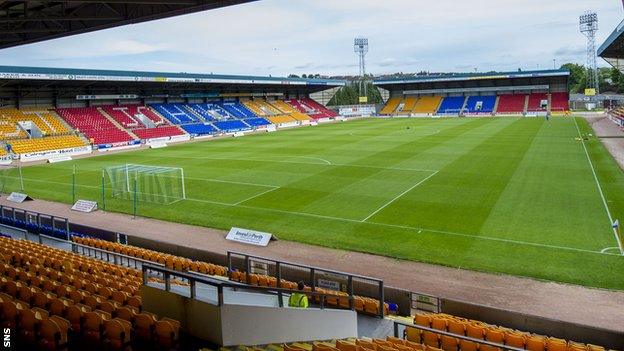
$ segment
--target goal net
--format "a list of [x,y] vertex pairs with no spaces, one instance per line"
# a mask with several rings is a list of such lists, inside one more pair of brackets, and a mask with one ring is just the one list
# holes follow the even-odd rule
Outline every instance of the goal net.
[[20,167],[2,167],[0,170],[0,193],[8,194],[12,192],[24,192],[24,184]]
[[117,198],[168,205],[186,199],[184,179],[184,173],[183,168],[141,165],[135,164],[124,164],[126,165],[111,166],[104,169],[108,177],[113,198]]

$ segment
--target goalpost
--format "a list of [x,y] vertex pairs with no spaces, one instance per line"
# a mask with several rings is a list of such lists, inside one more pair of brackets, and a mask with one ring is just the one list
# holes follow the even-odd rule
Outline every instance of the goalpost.
[[186,192],[184,178],[184,172],[183,168],[130,164],[120,165],[107,167],[103,170],[107,175],[110,182],[110,186],[112,193],[112,197],[129,200],[169,205],[180,201],[186,199]]
[[12,192],[24,192],[24,182],[22,174],[22,170],[20,166],[15,167],[4,167],[0,168],[0,193],[8,194]]

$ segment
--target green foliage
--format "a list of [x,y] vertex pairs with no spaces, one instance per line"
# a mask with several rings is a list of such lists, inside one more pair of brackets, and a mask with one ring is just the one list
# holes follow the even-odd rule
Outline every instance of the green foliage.
[[[328,107],[329,106],[352,105],[359,104],[359,82],[352,82],[342,87],[341,87],[328,103]],[[383,102],[379,89],[370,82],[367,82],[367,90],[368,104],[379,104]]]
[[586,68],[582,65],[577,64],[573,63],[567,63],[563,65],[562,64],[561,68],[570,70],[569,87],[570,85],[570,93],[582,93],[585,88],[587,79],[587,75]]
[[[500,118],[370,119],[233,138],[175,145],[162,149],[150,149],[23,168],[25,192],[36,198],[71,203],[71,168],[76,165],[77,198],[99,200],[102,168],[112,165],[134,163],[184,167],[187,199],[168,206],[139,203],[139,215],[177,222],[223,229],[237,226],[275,233],[280,239],[483,271],[488,271],[611,289],[624,289],[624,260],[619,255],[601,253],[602,249],[617,246],[609,221],[582,144],[574,138],[579,135],[573,118]],[[624,219],[624,175],[599,140],[590,139],[586,143],[613,218]],[[107,211],[132,213],[131,203],[107,197]],[[591,127],[580,117],[577,121],[583,135],[591,132]]]
[[[601,92],[609,91],[619,93],[624,93],[624,84],[621,72],[615,68],[601,67],[599,70],[599,88]],[[566,63],[560,67],[571,71],[569,82],[570,88],[570,93],[584,93],[585,88],[587,87],[588,71],[585,66],[573,63]]]

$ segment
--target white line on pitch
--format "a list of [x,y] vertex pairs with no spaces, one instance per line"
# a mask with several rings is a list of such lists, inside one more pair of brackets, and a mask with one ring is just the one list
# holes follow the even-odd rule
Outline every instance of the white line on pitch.
[[440,171],[436,171],[430,175],[417,183],[408,189],[398,195],[379,208],[375,211],[362,220],[361,221],[361,222],[365,222],[373,216],[394,202],[398,199],[412,190],[422,184],[435,175]]
[[254,158],[226,157],[204,157],[182,156],[167,156],[145,155],[146,157],[159,158],[193,159],[216,160],[222,160],[262,162],[277,163],[303,164],[310,165],[327,166],[344,167],[365,168],[387,170],[409,171],[418,172],[434,172],[437,170],[412,168],[390,167],[385,167],[365,165],[351,164],[333,163],[329,164],[325,163],[319,163],[295,161],[283,160],[272,160],[264,158]]
[[[576,121],[576,117],[572,117],[574,122],[585,153],[586,157],[588,161],[596,184],[610,223],[608,224],[612,227],[614,222],[606,200],[603,192],[602,187],[598,179],[592,162],[590,157],[584,140],[581,134],[580,130]],[[621,254],[624,255],[624,249],[618,235],[616,228],[612,228],[617,243]]]
[[[619,255],[606,252],[602,253],[597,251],[561,246],[528,242],[487,236],[469,234],[426,228],[374,222],[363,222],[359,220],[337,217],[308,213],[304,212],[290,211],[268,208],[245,205],[236,205],[236,207],[286,214],[304,216],[308,217],[332,220],[361,224],[378,226],[419,231],[425,231],[433,233],[484,240],[501,242],[514,244],[554,249],[603,255],[620,256]],[[233,204],[225,204],[213,201],[188,198],[185,200],[233,207]]]
[[[621,256],[618,254],[614,254],[606,252],[603,253],[595,251],[568,247],[552,245],[527,242],[493,237],[461,233],[425,228],[375,222],[363,222],[359,220],[300,212],[294,211],[289,211],[245,205],[241,204],[237,205],[231,203],[227,203],[215,201],[190,198],[184,200],[189,201],[212,204],[227,207],[237,207],[285,214],[298,215],[310,217],[363,224],[374,225],[385,227],[423,231],[454,236],[466,237],[470,238],[493,241],[511,243],[521,245],[550,248],[571,251],[616,256]],[[42,180],[30,179],[25,178],[25,180],[36,182],[65,185],[71,185],[70,183],[54,182]],[[77,187],[94,188],[101,188],[98,186],[93,186],[76,184]]]
[[244,185],[257,186],[264,187],[279,188],[279,186],[264,184],[252,183],[235,181],[223,180],[207,178],[185,177],[185,179],[202,181],[215,182],[222,183],[237,184]]
[[270,189],[269,189],[260,193],[242,200],[232,205],[233,206],[237,206],[245,202],[256,198],[268,193],[276,190],[280,188],[279,187],[275,187]]

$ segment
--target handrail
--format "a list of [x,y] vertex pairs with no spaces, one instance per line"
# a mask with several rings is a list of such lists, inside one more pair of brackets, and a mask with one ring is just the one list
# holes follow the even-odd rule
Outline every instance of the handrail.
[[497,343],[491,341],[479,339],[474,338],[449,332],[431,328],[415,324],[412,324],[396,320],[395,320],[393,325],[394,329],[394,336],[398,338],[403,338],[399,333],[399,326],[404,326],[406,330],[408,328],[413,328],[445,336],[447,336],[462,340],[470,341],[475,343],[482,344],[502,349],[513,351],[526,351],[525,349]]
[[228,251],[228,254],[239,255],[257,259],[262,260],[269,261],[275,263],[279,262],[279,263],[288,265],[300,268],[310,269],[312,268],[318,271],[334,274],[347,276],[351,276],[357,278],[378,282],[382,282],[382,279],[375,278],[367,276],[355,274],[334,270],[292,262],[290,261],[277,260],[275,259],[246,253],[234,251]]
[[[230,271],[233,271],[232,262],[233,256],[237,256],[244,261],[247,283],[250,284],[251,264],[250,260],[259,260],[271,263],[275,266],[277,283],[279,287],[282,277],[282,267],[287,266],[309,270],[309,276],[312,291],[316,291],[316,272],[320,272],[330,274],[344,276],[347,280],[347,292],[349,296],[353,296],[353,278],[368,281],[378,286],[378,294],[377,299],[379,303],[378,312],[378,317],[383,318],[385,313],[384,308],[384,284],[383,280],[362,275],[352,274],[344,272],[312,266],[287,261],[283,261],[256,255],[233,251],[227,251],[227,266]],[[354,307],[352,301],[350,300],[350,307]]]
[[[218,279],[181,271],[173,270],[169,268],[156,266],[152,264],[148,263],[142,265],[142,270],[143,284],[147,286],[148,280],[148,271],[155,271],[160,273],[164,276],[165,282],[165,291],[171,292],[171,285],[170,281],[172,276],[182,278],[188,281],[190,285],[190,297],[196,299],[196,284],[200,283],[212,286],[217,288],[218,296],[218,306],[223,306],[224,302],[223,297],[223,288],[230,288],[248,290],[271,295],[277,294],[278,297],[279,307],[284,307],[283,298],[284,293],[293,294],[294,290],[275,287],[266,287],[247,285],[242,283]],[[316,292],[314,291],[303,291],[304,294],[314,296],[320,298],[320,308],[324,310],[326,305],[325,300],[329,297],[336,297],[335,295]],[[350,310],[354,310],[354,295],[342,296],[340,297],[349,299]]]
[[[43,238],[69,244],[73,245],[72,246],[72,252],[78,253],[75,248],[82,248],[82,254],[85,255],[85,249],[89,252],[86,256],[101,260],[111,263],[110,257],[113,257],[113,264],[124,266],[123,261],[124,258],[128,262],[127,267],[131,268],[130,261],[135,261],[134,268],[139,269],[136,263],[139,262],[143,265],[144,264],[154,264],[158,265],[160,263],[157,263],[139,258],[118,253],[74,242],[54,237],[49,236],[44,234],[38,234],[39,238],[39,243],[42,243],[41,239]],[[97,252],[101,253],[99,259],[97,255],[91,256],[90,251]],[[104,254],[106,254],[106,261],[104,258]]]

